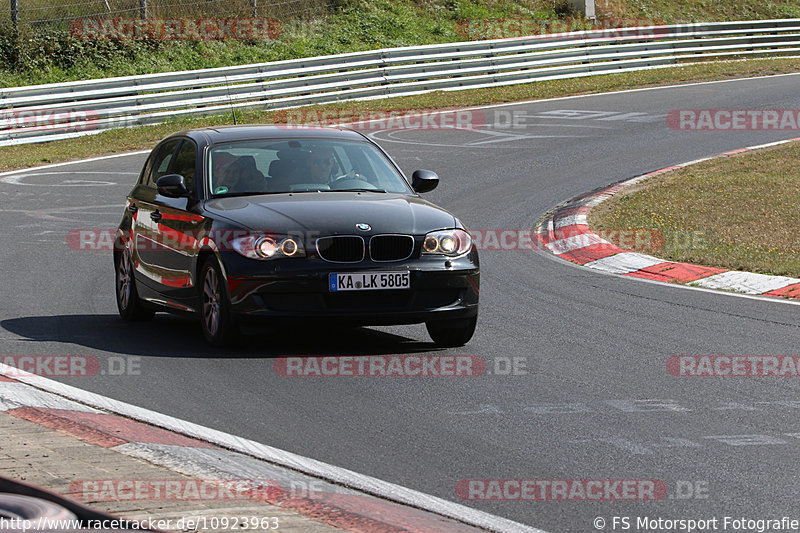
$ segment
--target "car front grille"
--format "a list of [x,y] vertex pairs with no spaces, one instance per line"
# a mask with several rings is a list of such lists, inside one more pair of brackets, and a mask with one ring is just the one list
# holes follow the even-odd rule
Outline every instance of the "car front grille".
[[377,262],[400,261],[407,259],[412,255],[414,248],[414,238],[409,235],[376,235],[371,238],[369,247],[372,260]]
[[359,236],[331,236],[319,238],[316,243],[317,252],[321,258],[327,261],[341,263],[359,262],[363,260],[365,256],[365,243],[363,238]]
[[368,315],[375,312],[402,312],[430,310],[456,304],[464,297],[464,289],[446,288],[420,291],[375,291],[332,293],[306,293],[298,292],[276,293],[265,293],[257,295],[259,307],[278,312],[303,313],[309,316],[322,313],[341,312]]
[[372,291],[325,294],[323,297],[325,301],[325,308],[330,311],[349,311],[353,312],[360,311],[366,313],[370,311],[395,311],[428,310],[455,304],[463,297],[463,290],[457,289],[432,289],[423,291]]

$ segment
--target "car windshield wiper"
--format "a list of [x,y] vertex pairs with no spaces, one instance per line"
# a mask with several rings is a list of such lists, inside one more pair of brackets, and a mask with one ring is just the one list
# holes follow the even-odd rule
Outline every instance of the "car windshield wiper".
[[214,195],[215,198],[234,197],[245,196],[268,195],[275,194],[282,194],[282,192],[271,192],[261,191],[255,192],[232,192]]
[[388,192],[386,190],[377,188],[350,188],[346,189],[333,189],[332,192],[367,192],[384,193]]

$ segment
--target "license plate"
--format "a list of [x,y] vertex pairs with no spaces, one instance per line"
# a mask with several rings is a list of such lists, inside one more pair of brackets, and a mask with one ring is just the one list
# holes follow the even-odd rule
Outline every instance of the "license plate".
[[402,289],[408,289],[410,286],[410,275],[408,271],[400,272],[375,272],[353,273],[329,273],[329,288],[330,292],[373,290]]

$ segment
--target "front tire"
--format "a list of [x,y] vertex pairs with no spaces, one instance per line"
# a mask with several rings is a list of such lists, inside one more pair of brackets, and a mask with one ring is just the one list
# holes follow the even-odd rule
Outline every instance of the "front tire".
[[115,266],[115,287],[117,307],[121,318],[128,321],[143,321],[152,319],[155,313],[153,309],[147,307],[145,303],[139,298],[135,281],[133,264],[129,250],[124,250],[116,255]]
[[442,347],[455,347],[462,346],[468,342],[473,336],[477,322],[477,315],[471,318],[434,321],[426,322],[426,328],[430,336],[435,343]]
[[221,347],[230,346],[238,340],[239,330],[231,311],[229,298],[225,286],[225,279],[215,258],[211,257],[206,260],[201,271],[201,319],[204,336],[211,345]]

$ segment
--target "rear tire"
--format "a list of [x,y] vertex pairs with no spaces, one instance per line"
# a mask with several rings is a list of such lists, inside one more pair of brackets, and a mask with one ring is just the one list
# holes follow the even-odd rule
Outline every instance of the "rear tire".
[[211,345],[219,347],[231,346],[238,340],[240,333],[230,308],[230,303],[221,269],[215,258],[209,257],[204,264],[201,271],[200,297],[201,301],[201,320],[204,336]]
[[117,254],[115,261],[115,288],[117,307],[121,318],[128,321],[144,321],[152,319],[155,313],[153,309],[146,306],[146,304],[139,298],[134,275],[133,263],[129,251],[126,249]]
[[477,322],[477,315],[471,318],[434,321],[426,322],[426,328],[430,336],[435,343],[442,347],[455,347],[462,346],[468,342],[473,336]]

